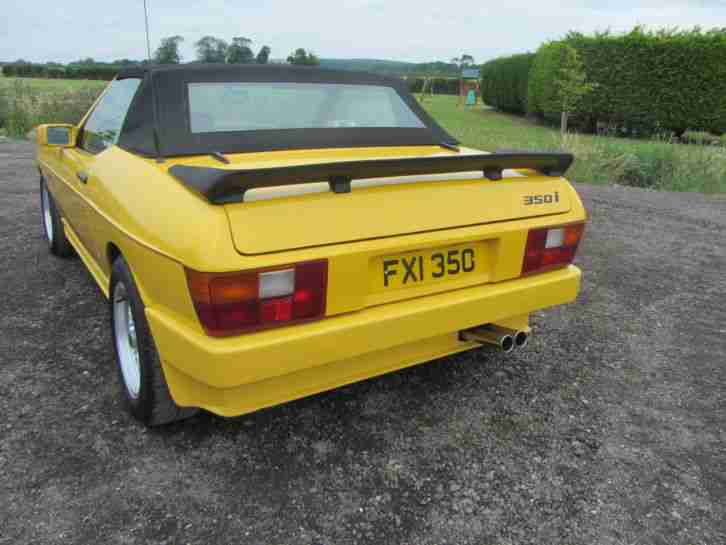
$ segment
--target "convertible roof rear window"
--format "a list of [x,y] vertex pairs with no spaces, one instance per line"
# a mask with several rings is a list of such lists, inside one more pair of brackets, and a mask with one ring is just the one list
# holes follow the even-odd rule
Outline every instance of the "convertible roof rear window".
[[393,88],[384,86],[322,83],[253,82],[188,83],[190,129],[192,133],[294,129],[375,127],[423,128],[424,124],[411,110]]
[[120,147],[144,156],[174,156],[204,154],[215,152],[229,153],[322,148],[431,145],[457,142],[426,113],[411,94],[405,81],[366,73],[280,65],[191,65],[138,67],[119,72],[118,79],[143,78],[143,82],[130,108],[118,141]]

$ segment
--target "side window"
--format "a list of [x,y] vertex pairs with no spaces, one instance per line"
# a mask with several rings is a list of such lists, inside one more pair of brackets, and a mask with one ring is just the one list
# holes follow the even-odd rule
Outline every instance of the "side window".
[[137,77],[119,80],[114,80],[105,94],[87,120],[82,130],[81,148],[93,154],[99,153],[117,142],[131,102],[141,82]]

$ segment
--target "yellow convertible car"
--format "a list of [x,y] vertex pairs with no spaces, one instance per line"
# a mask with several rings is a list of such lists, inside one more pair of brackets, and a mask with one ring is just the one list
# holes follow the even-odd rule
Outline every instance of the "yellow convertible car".
[[587,215],[573,187],[562,177],[573,160],[569,154],[508,151],[489,153],[462,147],[419,106],[403,81],[369,74],[286,66],[185,65],[133,68],[120,71],[78,126],[54,124],[37,127],[42,223],[51,251],[58,256],[79,255],[107,298],[113,344],[121,390],[134,417],[151,426],[185,418],[201,408],[225,416],[238,415],[483,345],[508,352],[528,343],[530,312],[574,300],[580,286],[580,271],[572,264]]

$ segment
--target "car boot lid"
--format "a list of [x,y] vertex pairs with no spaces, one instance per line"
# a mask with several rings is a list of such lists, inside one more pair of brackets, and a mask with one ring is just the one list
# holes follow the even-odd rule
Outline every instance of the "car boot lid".
[[[177,166],[214,170],[235,177],[238,196],[244,180],[243,173],[264,177],[264,183],[253,182],[254,187],[244,187],[244,201],[224,203],[235,248],[243,255],[253,255],[499,222],[568,212],[571,207],[568,182],[559,175],[573,160],[568,154],[545,154],[513,152],[490,154],[464,148],[459,152],[432,147],[423,149],[329,150],[300,153],[227,155],[230,164],[223,164],[213,158],[187,158],[172,165],[169,173],[180,172]],[[312,176],[311,171],[330,173],[351,172],[343,194],[335,192],[334,182],[324,176]],[[494,166],[501,170],[487,175],[483,170]],[[537,167],[548,170],[549,176],[537,171]],[[275,172],[279,177],[271,177],[267,172]]]

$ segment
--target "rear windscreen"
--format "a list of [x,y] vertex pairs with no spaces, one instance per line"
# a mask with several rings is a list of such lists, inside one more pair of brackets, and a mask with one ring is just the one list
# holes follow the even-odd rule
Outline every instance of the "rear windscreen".
[[189,125],[191,133],[202,133],[294,129],[341,128],[425,128],[424,124],[408,106],[394,88],[385,86],[324,83],[248,82],[231,82],[209,83],[188,83]]

